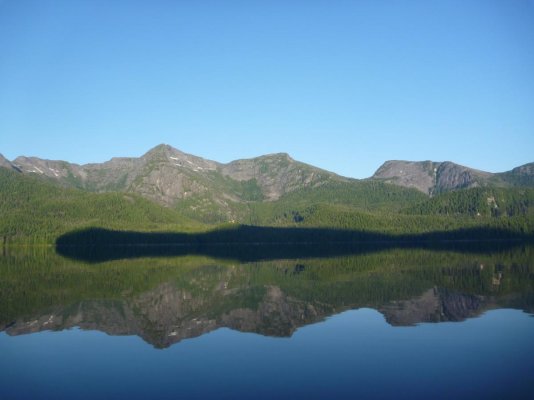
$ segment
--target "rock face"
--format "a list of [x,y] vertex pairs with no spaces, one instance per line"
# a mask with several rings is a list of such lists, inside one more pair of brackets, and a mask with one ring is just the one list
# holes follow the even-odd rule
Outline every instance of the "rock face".
[[438,165],[430,161],[417,162],[405,161],[387,161],[378,169],[372,177],[374,179],[382,179],[389,183],[411,188],[415,188],[425,193],[429,194],[436,185],[436,174]]
[[486,172],[473,169],[449,162],[439,163],[436,173],[436,184],[433,193],[438,193],[458,189],[474,187],[487,185],[488,181],[493,174]]
[[519,167],[507,172],[495,174],[466,167],[450,162],[442,162],[422,161],[418,162],[408,161],[387,161],[376,171],[372,178],[405,187],[415,188],[431,196],[437,194],[449,191],[473,187],[486,186],[508,187],[513,186],[534,186],[534,163]]

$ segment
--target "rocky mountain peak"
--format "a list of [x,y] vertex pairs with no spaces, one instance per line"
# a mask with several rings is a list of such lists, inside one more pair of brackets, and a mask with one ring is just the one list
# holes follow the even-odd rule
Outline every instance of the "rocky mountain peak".
[[512,185],[519,186],[527,186],[531,187],[534,186],[534,163],[528,163],[515,168],[510,171],[498,174],[497,174],[499,178],[503,180]]
[[515,173],[521,175],[534,175],[534,162],[532,163],[525,164],[523,165],[515,168],[510,172]]
[[415,161],[391,160],[385,162],[375,173],[371,178],[383,180],[389,183],[411,188],[415,188],[427,194],[431,194],[436,184],[436,180],[437,170],[442,163],[429,161]]
[[166,157],[170,154],[173,153],[171,154],[181,153],[179,150],[175,149],[169,145],[165,144],[159,144],[146,152],[141,158],[146,159],[151,159],[155,158]]
[[288,153],[282,152],[278,152],[280,153],[274,153],[263,155],[256,158],[270,159],[277,160],[295,161]]
[[497,177],[498,174],[494,174],[467,167],[448,161],[441,162],[425,161],[404,161],[392,160],[384,163],[375,173],[372,178],[377,179],[400,186],[406,187],[415,188],[427,194],[432,195],[443,192],[466,188],[489,185],[506,186],[507,184],[504,180]]
[[0,153],[0,167],[2,167],[13,170],[20,171],[16,166],[7,159]]
[[146,152],[141,158],[149,162],[158,162],[195,171],[196,172],[200,172],[204,170],[215,170],[219,164],[219,163],[189,154],[181,151],[167,144],[161,144]]
[[225,176],[240,182],[253,180],[260,187],[263,194],[267,200],[276,200],[286,193],[306,187],[315,186],[320,184],[331,178],[341,180],[346,179],[335,174],[294,160],[286,153],[274,153],[248,159],[235,160],[227,164],[221,165],[219,170]]
[[18,156],[12,163],[24,173],[34,174],[58,180],[58,181],[63,182],[72,177],[72,180],[68,186],[79,186],[74,184],[74,180],[79,179],[84,175],[82,168],[80,165],[58,160],[50,160],[34,157]]

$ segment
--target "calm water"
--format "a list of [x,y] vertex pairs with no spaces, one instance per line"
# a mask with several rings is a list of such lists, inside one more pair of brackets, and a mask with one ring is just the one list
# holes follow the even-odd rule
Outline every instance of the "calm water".
[[0,385],[2,398],[385,398],[534,398],[534,248],[521,246],[502,251],[465,251],[387,250],[330,258],[301,258],[240,263],[231,259],[216,259],[199,256],[163,257],[135,257],[95,263],[63,257],[48,249],[8,250],[0,259]]

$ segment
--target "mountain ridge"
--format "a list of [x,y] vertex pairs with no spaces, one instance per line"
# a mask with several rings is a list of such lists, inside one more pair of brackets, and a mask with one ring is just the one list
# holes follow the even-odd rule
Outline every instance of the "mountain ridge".
[[389,160],[378,168],[374,175],[366,179],[353,179],[295,160],[288,153],[275,153],[222,163],[183,152],[167,144],[159,144],[139,157],[115,157],[102,163],[90,163],[81,165],[60,160],[47,160],[36,157],[17,157],[13,162],[1,157],[0,165],[24,175],[32,175],[62,187],[100,193],[115,192],[136,194],[165,207],[176,209],[189,218],[208,223],[243,221],[256,224],[260,215],[270,214],[273,221],[292,219],[296,222],[300,221],[306,208],[321,203],[351,207],[369,211],[382,209],[392,211],[404,209],[443,193],[480,187],[512,188],[517,187],[534,187],[534,163],[526,164],[502,173],[492,173],[478,170],[450,162]]
[[275,153],[247,159],[239,159],[224,164],[183,152],[168,145],[162,144],[151,149],[140,157],[116,157],[102,163],[92,163],[81,165],[59,160],[47,160],[34,157],[18,157],[11,163],[25,174],[35,174],[50,179],[65,187],[73,187],[96,192],[117,191],[134,192],[166,206],[174,206],[177,201],[197,196],[201,201],[207,198],[211,202],[223,207],[227,201],[238,202],[245,202],[253,200],[276,200],[286,193],[307,186],[313,186],[330,179],[345,181],[349,179],[313,166],[293,160],[287,153]]
[[[57,178],[50,167],[55,165],[68,166],[85,170],[93,170],[107,166],[115,166],[150,160],[165,154],[170,160],[178,161],[174,164],[188,163],[180,166],[188,166],[192,169],[221,169],[225,175],[232,176],[232,169],[249,163],[275,159],[279,161],[285,160],[290,163],[296,163],[314,168],[329,175],[349,180],[362,180],[360,179],[341,175],[294,159],[286,152],[271,153],[249,158],[242,158],[230,161],[225,163],[207,159],[184,152],[167,144],[162,143],[150,149],[139,157],[115,157],[100,163],[93,162],[82,164],[75,163],[64,160],[54,160],[44,159],[34,156],[19,156],[11,161],[0,154],[0,166],[18,169],[27,173],[41,173],[36,167],[44,166],[47,170],[42,170],[42,173]],[[370,177],[361,179],[374,179],[385,180],[396,185],[408,187],[414,187],[427,194],[429,185],[403,183],[401,178],[408,176],[411,169],[419,173],[424,172],[432,179],[432,168],[445,170],[455,168],[479,177],[489,177],[496,176],[506,181],[510,181],[510,176],[521,177],[528,177],[527,183],[531,183],[531,178],[534,174],[534,162],[521,165],[507,171],[499,172],[490,172],[465,166],[451,161],[439,161],[425,160],[421,161],[405,160],[386,160]],[[462,182],[454,182],[448,186],[441,184],[441,189],[455,189],[463,187],[473,187],[473,183],[469,180]],[[241,179],[251,179],[250,172],[247,178]]]

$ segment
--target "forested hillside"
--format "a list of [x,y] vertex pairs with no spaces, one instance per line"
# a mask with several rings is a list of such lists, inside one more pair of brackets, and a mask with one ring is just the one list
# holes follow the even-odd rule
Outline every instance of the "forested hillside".
[[[314,187],[305,187],[283,195],[280,199],[273,201],[263,201],[233,202],[227,199],[223,207],[208,193],[202,196],[191,197],[180,202],[176,205],[176,209],[190,218],[209,223],[222,223],[230,221],[252,224],[275,224],[286,219],[287,214],[320,204],[338,205],[365,212],[394,212],[427,199],[425,195],[414,189],[404,188],[381,182],[364,180],[354,180],[342,181],[330,180]],[[299,216],[295,215],[295,221],[299,222]]]
[[[233,176],[242,180],[212,174],[211,188],[188,196],[166,207],[130,192],[116,192],[96,193],[78,189],[61,187],[48,177],[37,174],[24,174],[14,169],[0,168],[0,237],[4,243],[54,243],[59,236],[72,231],[88,228],[102,228],[146,232],[186,232],[216,229],[222,224],[282,227],[328,228],[397,235],[459,230],[466,228],[500,229],[499,237],[505,235],[502,230],[509,231],[511,236],[534,233],[534,188],[472,188],[439,194],[431,198],[417,190],[398,186],[375,180],[353,180],[325,175],[311,184],[300,187],[283,186],[292,189],[269,201],[257,182],[243,172],[246,163],[253,163],[255,168],[263,168],[261,163],[292,163],[286,156],[280,155],[251,161],[246,160],[231,167]],[[278,187],[268,180],[263,182],[261,187]],[[309,170],[309,176],[320,172]],[[298,163],[290,168],[301,168]],[[265,172],[268,177],[270,166]]]
[[460,215],[501,217],[528,216],[534,215],[534,189],[522,188],[473,188],[460,191],[446,193],[427,200],[419,204],[408,207],[406,211],[411,214],[428,215]]
[[70,230],[84,227],[97,226],[115,229],[168,230],[187,230],[201,227],[198,222],[193,222],[174,211],[151,202],[133,194],[113,193],[94,194],[74,189],[66,189],[44,182],[40,179],[0,168],[0,237],[9,242],[53,242],[57,236]]

